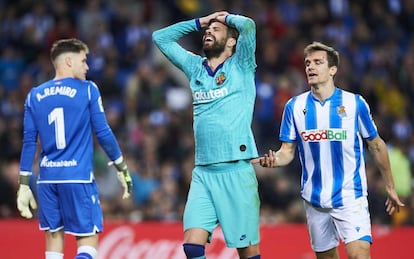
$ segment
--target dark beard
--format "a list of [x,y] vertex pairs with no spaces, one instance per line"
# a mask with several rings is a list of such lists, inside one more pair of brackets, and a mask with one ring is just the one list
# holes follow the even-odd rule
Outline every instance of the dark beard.
[[211,46],[207,47],[203,46],[203,50],[205,54],[208,59],[212,58],[216,58],[220,56],[224,51],[225,47],[225,42],[217,42],[217,41]]

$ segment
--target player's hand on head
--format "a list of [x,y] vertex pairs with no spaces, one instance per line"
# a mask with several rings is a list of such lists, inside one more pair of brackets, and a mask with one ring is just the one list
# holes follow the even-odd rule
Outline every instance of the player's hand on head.
[[200,18],[200,20],[199,20],[202,27],[203,27],[207,26],[212,19],[216,19],[222,22],[226,21],[225,20],[225,18],[229,13],[226,11],[218,11],[206,16]]
[[217,12],[216,15],[215,19],[216,19],[221,22],[224,23],[225,23],[226,16],[230,14],[229,13],[225,11],[220,11],[222,12]]
[[33,217],[33,215],[30,209],[34,209],[33,210],[37,208],[37,204],[29,185],[24,184],[20,184],[19,187],[17,194],[17,207],[22,217],[29,219]]

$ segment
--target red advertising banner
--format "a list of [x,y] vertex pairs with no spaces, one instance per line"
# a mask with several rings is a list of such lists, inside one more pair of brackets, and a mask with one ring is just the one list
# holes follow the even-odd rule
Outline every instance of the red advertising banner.
[[[185,259],[182,249],[182,225],[178,223],[146,222],[142,223],[114,222],[106,221],[103,232],[100,236],[100,245],[98,251],[98,259]],[[315,258],[310,246],[306,226],[302,224],[290,224],[286,225],[261,225],[261,254],[264,259],[282,258],[287,259],[308,259]],[[0,220],[0,258],[16,259],[27,258],[44,258],[44,233],[38,229],[38,222],[34,220],[22,220]],[[374,226],[372,228],[374,243],[371,251],[371,257],[377,259],[385,259],[394,258],[405,259],[414,258],[414,253],[411,246],[414,239],[414,227],[402,227],[393,229],[386,226]],[[238,259],[235,249],[226,248],[224,238],[219,227],[213,234],[213,242],[206,247],[207,259]],[[65,258],[73,258],[76,254],[76,242],[73,236],[65,235]],[[341,258],[346,258],[343,245],[339,248]]]

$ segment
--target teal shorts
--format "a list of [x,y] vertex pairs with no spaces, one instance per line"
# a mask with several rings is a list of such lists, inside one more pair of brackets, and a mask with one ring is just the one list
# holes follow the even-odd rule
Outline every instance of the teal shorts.
[[258,244],[260,240],[259,228],[260,226],[259,217],[260,201],[258,191],[258,184],[255,172],[249,160],[241,161],[205,166],[197,166],[192,173],[192,179],[185,208],[183,221],[184,225],[184,231],[193,228],[199,228],[204,229],[210,233],[209,240],[215,228],[220,224],[226,243],[227,247],[240,248]]

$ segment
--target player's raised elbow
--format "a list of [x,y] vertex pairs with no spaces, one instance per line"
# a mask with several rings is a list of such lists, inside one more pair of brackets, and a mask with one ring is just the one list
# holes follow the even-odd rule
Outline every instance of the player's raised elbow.
[[161,39],[161,34],[159,30],[157,30],[153,32],[152,35],[152,40],[154,44],[159,45],[159,43]]
[[245,22],[244,27],[249,30],[256,30],[256,25],[255,21],[252,18],[246,17],[246,21]]
[[168,36],[167,31],[169,29],[165,28],[161,28],[163,29],[160,29],[153,31],[152,36],[153,43],[159,47],[162,45],[165,45],[170,43],[171,41],[171,37]]
[[249,32],[255,32],[256,30],[256,24],[254,20],[248,17],[245,17],[244,22],[243,20],[243,25],[242,27],[244,31]]

